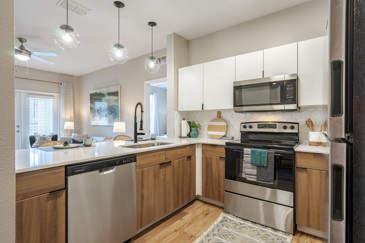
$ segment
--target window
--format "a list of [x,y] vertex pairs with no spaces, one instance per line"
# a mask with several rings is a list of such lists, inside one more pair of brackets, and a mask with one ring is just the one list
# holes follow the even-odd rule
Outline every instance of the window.
[[16,91],[15,98],[15,122],[16,128],[15,145],[16,149],[29,148],[29,136],[37,134],[59,134],[58,127],[59,129],[58,98],[58,94],[46,93],[39,93],[24,91]]
[[53,127],[54,119],[53,109],[54,107],[54,97],[36,97],[28,96],[28,104],[29,110],[28,108],[29,128],[29,135],[38,134],[49,134],[54,132],[54,125]]

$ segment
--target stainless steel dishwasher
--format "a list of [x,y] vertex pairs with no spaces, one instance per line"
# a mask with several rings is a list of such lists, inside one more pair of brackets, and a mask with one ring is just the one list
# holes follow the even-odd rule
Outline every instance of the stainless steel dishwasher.
[[68,226],[67,224],[68,243],[121,243],[130,239],[136,234],[136,155],[131,155],[82,164],[67,167],[66,174],[67,178]]

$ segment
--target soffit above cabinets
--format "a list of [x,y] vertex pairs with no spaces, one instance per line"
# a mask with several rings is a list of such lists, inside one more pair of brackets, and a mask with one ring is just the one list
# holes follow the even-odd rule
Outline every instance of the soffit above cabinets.
[[[53,30],[65,22],[64,0],[32,0],[15,0],[15,35],[27,38],[29,48],[35,51],[42,50],[57,52],[59,56],[50,60],[56,63],[53,65],[44,64],[33,60],[29,61],[29,67],[49,71],[79,76],[113,65],[107,53],[108,49],[116,40],[116,9],[112,6],[110,1],[90,0],[69,0],[70,10],[69,23],[79,32],[81,44],[75,52],[62,52],[54,45],[52,35]],[[199,1],[191,0],[180,1],[162,0],[143,0],[135,1],[125,0],[125,7],[121,12],[121,42],[127,46],[130,59],[149,53],[150,49],[149,35],[150,31],[146,23],[152,20],[158,22],[159,26],[154,33],[154,49],[158,50],[166,47],[166,36],[171,33],[176,33],[189,40],[211,33],[303,3],[310,0],[228,0],[223,2],[216,0],[203,0]],[[26,67],[26,63],[15,63]]]

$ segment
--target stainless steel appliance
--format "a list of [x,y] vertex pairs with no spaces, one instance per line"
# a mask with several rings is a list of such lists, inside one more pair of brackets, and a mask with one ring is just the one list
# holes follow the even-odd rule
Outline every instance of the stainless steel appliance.
[[[226,142],[225,184],[224,203],[224,210],[239,217],[290,233],[294,233],[294,196],[295,174],[295,158],[294,147],[298,144],[299,138],[299,127],[298,123],[283,122],[244,122],[240,124],[241,137],[240,141],[230,142]],[[274,152],[274,180],[270,183],[250,180],[243,175],[243,161],[245,148],[255,148],[268,150]]]
[[128,240],[136,234],[136,155],[130,155],[116,158],[109,159],[78,165],[68,166],[66,172],[67,179],[68,225],[67,224],[68,243],[120,243]]
[[286,75],[283,75],[271,77],[249,80],[234,82],[234,111],[238,112],[259,111],[286,110],[296,110],[297,108],[298,93],[297,88],[297,74],[290,74]]
[[365,27],[363,23],[365,16],[365,2],[350,0],[330,0],[330,65],[331,69],[330,90],[330,101],[329,112],[330,116],[329,129],[330,151],[330,195],[329,214],[330,218],[329,229],[329,242],[333,243],[356,242],[365,242],[365,150],[365,126],[364,104],[365,86],[365,68],[364,57]]

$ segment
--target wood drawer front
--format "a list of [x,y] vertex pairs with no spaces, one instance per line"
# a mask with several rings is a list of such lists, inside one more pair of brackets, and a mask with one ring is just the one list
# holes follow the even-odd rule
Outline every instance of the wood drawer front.
[[214,156],[218,157],[225,158],[225,146],[221,145],[208,145],[204,144],[202,148],[202,152],[203,156]]
[[63,167],[58,167],[23,173],[17,174],[16,177],[16,199],[17,201],[28,198],[44,194],[65,188],[65,167],[61,166]]
[[137,154],[137,169],[140,169],[148,167],[155,165],[157,165],[161,163],[166,162],[166,151],[164,150],[158,150],[156,151]]
[[296,165],[297,167],[313,169],[320,170],[328,171],[329,169],[329,160],[328,155],[322,154],[312,153],[296,152]]
[[179,159],[182,159],[190,156],[194,156],[195,154],[195,145],[187,145],[189,146],[184,146],[168,149],[166,151],[166,159],[167,161],[171,161]]

